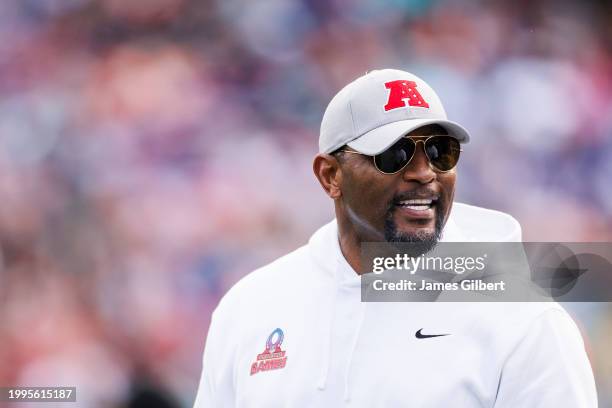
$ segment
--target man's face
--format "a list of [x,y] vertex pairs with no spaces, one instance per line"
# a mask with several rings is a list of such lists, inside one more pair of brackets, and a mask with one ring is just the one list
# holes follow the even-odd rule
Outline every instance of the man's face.
[[[354,227],[360,241],[417,242],[425,244],[427,248],[433,247],[440,237],[441,231],[448,217],[453,201],[456,177],[456,169],[446,172],[438,172],[432,169],[425,154],[422,143],[418,143],[414,156],[408,165],[398,173],[390,175],[384,174],[377,170],[371,157],[356,154],[344,153],[341,159],[342,181],[340,188],[342,193],[341,204],[344,213]],[[446,134],[445,130],[437,125],[423,126],[408,135],[423,140],[432,134]],[[425,200],[433,200],[431,205],[424,205]]]

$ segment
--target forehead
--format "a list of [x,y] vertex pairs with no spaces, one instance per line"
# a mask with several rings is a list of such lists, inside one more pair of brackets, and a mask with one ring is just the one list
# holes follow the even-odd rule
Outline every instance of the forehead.
[[408,133],[407,136],[420,136],[441,135],[449,135],[446,129],[440,125],[436,124],[432,124],[430,125],[426,125],[418,128]]

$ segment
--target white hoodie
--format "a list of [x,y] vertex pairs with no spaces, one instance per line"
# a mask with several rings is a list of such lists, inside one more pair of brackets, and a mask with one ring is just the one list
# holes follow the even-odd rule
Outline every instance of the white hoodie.
[[[346,261],[339,248],[337,227],[334,221],[319,229],[306,245],[243,278],[226,294],[213,314],[204,354],[203,371],[195,404],[196,408],[247,407],[267,408],[336,407],[466,407],[556,407],[589,408],[598,406],[593,376],[578,329],[564,310],[557,303],[361,303],[359,277]],[[496,211],[455,203],[443,233],[443,241],[521,241],[520,225],[510,216]],[[418,338],[414,335],[420,328],[423,334],[443,333],[449,336]]]

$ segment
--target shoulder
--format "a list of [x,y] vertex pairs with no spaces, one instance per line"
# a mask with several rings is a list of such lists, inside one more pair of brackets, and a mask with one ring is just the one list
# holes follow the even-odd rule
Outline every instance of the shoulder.
[[280,290],[288,288],[290,283],[299,281],[306,271],[310,269],[312,262],[307,246],[303,246],[251,272],[246,275],[233,285],[220,301],[214,313],[217,315],[222,314],[230,314],[237,309],[254,302],[258,303],[261,298],[269,297]]
[[[503,355],[501,379],[498,390],[497,400],[501,406],[533,406],[541,404],[548,406],[568,406],[595,407],[597,399],[594,378],[581,334],[575,322],[561,306],[553,303],[547,306],[531,305],[530,317],[519,324],[520,329],[513,335]],[[531,387],[524,387],[530,383]]]
[[515,218],[508,214],[500,211],[474,206],[462,203],[455,202],[452,208],[448,223],[454,226],[464,238],[467,241],[496,242],[510,242],[521,241],[522,237],[522,233],[520,224]]
[[569,316],[563,307],[556,302],[513,302],[485,303],[487,310],[480,315],[486,320],[489,320],[492,327],[501,325],[511,327],[520,332],[527,329],[533,322],[551,315],[555,316],[560,315]]
[[480,336],[484,344],[489,344],[499,346],[500,357],[507,355],[526,339],[541,336],[544,342],[568,342],[583,346],[582,339],[578,328],[571,317],[562,306],[555,302],[507,302],[505,303],[491,303],[485,304],[487,310],[479,313],[478,323],[472,328]]
[[337,257],[334,251],[329,249],[333,244],[336,234],[335,223],[331,222],[318,229],[312,236],[307,244],[246,275],[235,284],[223,297],[213,313],[213,320],[232,324],[238,316],[243,321],[251,317],[255,319],[263,313],[278,309],[280,304],[286,310],[290,309],[292,305],[298,305],[311,301],[313,293],[317,293],[329,284],[332,277],[330,271]]

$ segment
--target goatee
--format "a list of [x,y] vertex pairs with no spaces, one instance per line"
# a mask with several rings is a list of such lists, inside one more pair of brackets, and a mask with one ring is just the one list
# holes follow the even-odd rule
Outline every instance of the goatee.
[[428,252],[435,248],[441,238],[444,221],[444,217],[443,212],[440,207],[440,202],[438,202],[436,208],[435,223],[434,232],[419,231],[414,233],[406,233],[398,231],[396,224],[393,217],[396,206],[392,204],[390,207],[385,220],[384,231],[384,235],[385,241],[392,243],[408,243],[410,248],[410,252],[415,252],[411,255],[417,256]]

